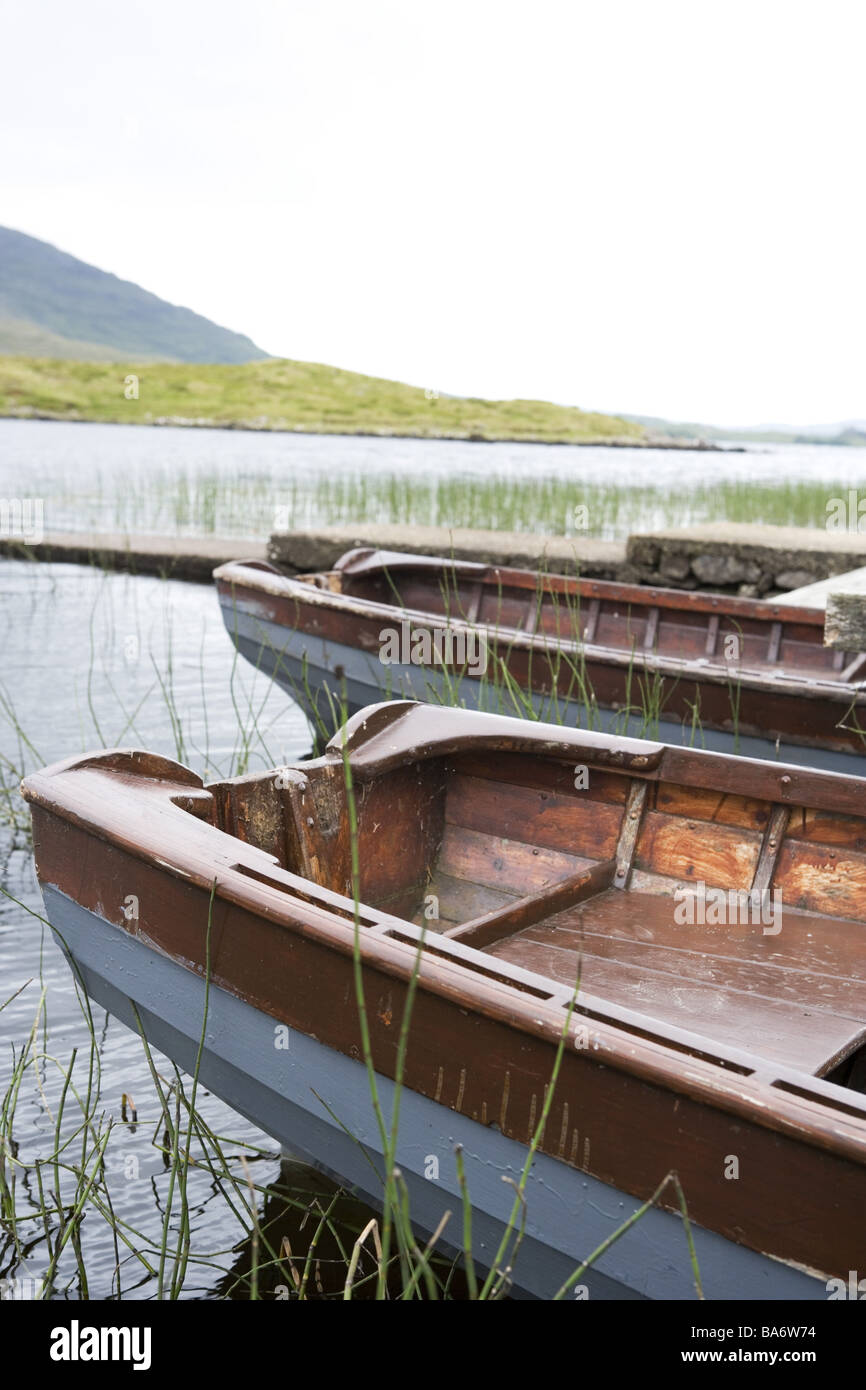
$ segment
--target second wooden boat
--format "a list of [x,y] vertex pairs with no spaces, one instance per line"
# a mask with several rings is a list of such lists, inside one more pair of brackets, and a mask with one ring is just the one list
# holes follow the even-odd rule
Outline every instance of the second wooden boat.
[[214,571],[225,624],[240,652],[282,684],[328,734],[335,727],[343,693],[350,713],[382,698],[410,698],[510,714],[532,711],[542,720],[860,774],[866,770],[866,654],[831,651],[823,646],[823,613],[754,600],[576,579],[396,553],[356,549],[343,556],[332,571],[289,579],[264,561],[232,562]]
[[[191,771],[153,754],[116,750],[73,759],[27,778],[38,873],[50,923],[91,996],[184,1067],[238,1110],[293,1151],[319,1163],[376,1202],[383,1149],[370,1101],[354,975],[359,961],[373,1061],[386,1115],[390,1115],[406,994],[417,967],[397,1155],[418,1227],[432,1232],[450,1209],[452,1244],[460,1245],[457,1145],[464,1147],[476,1259],[491,1265],[544,1104],[550,1108],[526,1192],[526,1233],[511,1277],[524,1291],[547,1298],[676,1171],[693,1221],[702,1288],[708,1298],[820,1299],[863,1264],[866,1224],[866,806],[861,780],[459,710],[393,702],[360,713],[319,759],[206,786]],[[593,1297],[695,1298],[696,1288],[676,1192],[668,1185],[652,1206],[581,1278]],[[353,890],[352,805],[357,812],[357,895]],[[552,1094],[549,1089],[563,1038],[562,1064]]]

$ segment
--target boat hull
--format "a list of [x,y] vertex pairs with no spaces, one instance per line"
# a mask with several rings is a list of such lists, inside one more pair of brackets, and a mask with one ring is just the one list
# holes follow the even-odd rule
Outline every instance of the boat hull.
[[[278,623],[230,593],[220,593],[221,610],[227,630],[241,656],[269,676],[300,705],[314,729],[328,738],[336,726],[335,715],[343,700],[349,717],[370,705],[388,699],[409,699],[512,715],[521,713],[520,702],[505,689],[488,681],[418,665],[394,663],[384,667],[376,655],[357,646]],[[861,776],[866,774],[863,754],[842,749],[808,746],[779,738],[732,732],[705,725],[695,734],[685,721],[659,717],[648,728],[645,719],[595,704],[591,712],[581,700],[524,690],[523,697],[541,719],[628,737],[650,737],[673,745],[694,746],[714,751]]]
[[[275,1017],[211,983],[199,1072],[201,1082],[282,1145],[338,1178],[374,1205],[382,1200],[369,1160],[381,1171],[382,1156],[364,1064],[292,1029],[287,1050],[275,1047]],[[148,1041],[190,1073],[195,1070],[206,1003],[204,978],[48,884],[42,884],[46,911],[54,933],[91,998],[137,1032],[136,1009]],[[506,1136],[412,1090],[403,1089],[397,1161],[409,1189],[413,1224],[422,1231],[435,1231],[445,1211],[452,1211],[451,1228],[458,1226],[461,1201],[455,1161],[455,1147],[462,1144],[467,1182],[473,1206],[473,1250],[480,1266],[491,1263],[511,1209],[513,1186],[523,1170],[527,1148]],[[515,1290],[529,1296],[550,1299],[584,1258],[615,1232],[640,1205],[637,1198],[539,1152],[526,1187],[526,1231],[514,1270]],[[683,1224],[677,1215],[653,1208],[646,1212],[581,1278],[581,1296],[596,1299],[694,1299],[696,1295]],[[716,1300],[826,1300],[826,1280],[692,1226],[704,1295]],[[394,1083],[381,1073],[376,1079],[385,1114],[390,1115]]]

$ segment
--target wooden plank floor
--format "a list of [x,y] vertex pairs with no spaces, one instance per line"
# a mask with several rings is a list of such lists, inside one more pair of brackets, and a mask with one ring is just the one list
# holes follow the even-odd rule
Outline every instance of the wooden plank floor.
[[693,1030],[708,1038],[814,1074],[824,1074],[866,1040],[866,933],[862,924],[786,909],[779,936],[764,935],[760,924],[721,926],[677,924],[670,896],[610,890],[490,946],[488,953],[561,983],[574,984],[580,961],[582,987],[586,992],[646,1014],[664,1023]]

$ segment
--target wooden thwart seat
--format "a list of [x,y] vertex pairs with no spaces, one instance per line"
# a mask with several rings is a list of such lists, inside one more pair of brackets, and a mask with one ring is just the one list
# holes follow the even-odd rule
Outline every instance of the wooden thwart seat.
[[445,936],[480,949],[504,937],[513,935],[554,914],[558,914],[610,886],[616,871],[616,860],[610,859],[594,866],[584,868],[564,879],[506,905],[446,931]]

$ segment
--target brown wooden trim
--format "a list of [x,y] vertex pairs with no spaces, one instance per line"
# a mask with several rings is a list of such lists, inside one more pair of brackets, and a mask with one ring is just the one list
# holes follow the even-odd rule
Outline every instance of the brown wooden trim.
[[793,806],[807,804],[816,808],[862,816],[866,807],[866,786],[862,777],[824,772],[803,767],[667,745],[659,765],[653,771],[653,778],[696,787],[705,787]]
[[[407,552],[365,551],[357,563],[346,563],[346,555],[334,565],[348,575],[373,575],[386,569],[392,573],[398,570],[427,572],[448,571],[458,576],[480,577],[482,583],[496,587],[537,588],[540,581],[545,591],[656,606],[688,612],[731,613],[739,618],[780,619],[787,623],[823,628],[824,614],[818,609],[773,604],[772,600],[751,599],[734,596],[621,583],[617,581],[581,579],[544,570],[532,571],[433,556],[417,556]],[[228,572],[242,562],[231,562],[214,572],[222,579],[228,577]]]

